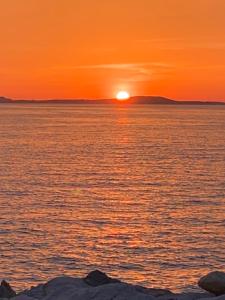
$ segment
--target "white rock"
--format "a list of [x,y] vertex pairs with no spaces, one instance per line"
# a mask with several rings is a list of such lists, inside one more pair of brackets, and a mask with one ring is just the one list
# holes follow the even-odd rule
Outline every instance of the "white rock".
[[221,295],[225,294],[225,274],[224,272],[214,271],[216,272],[212,272],[203,277],[199,280],[198,285],[203,289],[210,292],[215,294],[216,295]]

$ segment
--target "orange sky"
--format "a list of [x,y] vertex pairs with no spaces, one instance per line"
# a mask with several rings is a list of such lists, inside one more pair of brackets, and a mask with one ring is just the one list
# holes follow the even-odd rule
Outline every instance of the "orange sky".
[[0,0],[0,95],[19,99],[78,98],[96,98],[113,97],[118,90],[127,89],[133,95],[159,95],[181,99],[225,100],[225,0],[45,0]]

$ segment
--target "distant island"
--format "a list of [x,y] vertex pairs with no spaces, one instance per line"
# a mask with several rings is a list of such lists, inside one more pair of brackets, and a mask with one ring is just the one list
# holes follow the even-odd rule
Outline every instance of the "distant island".
[[12,104],[17,103],[15,104],[24,103],[33,103],[37,104],[40,103],[45,104],[43,103],[50,104],[48,103],[59,104],[124,104],[134,104],[165,105],[225,105],[225,102],[211,101],[192,101],[194,100],[189,101],[185,100],[186,101],[179,101],[170,99],[165,97],[157,96],[134,96],[129,99],[125,101],[119,101],[116,99],[97,99],[93,100],[89,99],[63,99],[41,100],[15,100],[4,97],[0,97],[0,104],[4,103],[7,104],[7,103]]

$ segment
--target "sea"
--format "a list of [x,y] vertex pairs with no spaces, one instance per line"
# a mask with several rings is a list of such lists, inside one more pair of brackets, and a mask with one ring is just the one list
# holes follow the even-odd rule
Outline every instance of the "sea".
[[0,104],[0,279],[5,279],[18,291],[62,275],[84,277],[91,271],[97,269],[124,281],[149,287],[169,288],[173,291],[195,290],[200,277],[214,270],[224,270],[225,262],[225,106],[189,105],[129,105],[123,102],[117,105],[39,104]]

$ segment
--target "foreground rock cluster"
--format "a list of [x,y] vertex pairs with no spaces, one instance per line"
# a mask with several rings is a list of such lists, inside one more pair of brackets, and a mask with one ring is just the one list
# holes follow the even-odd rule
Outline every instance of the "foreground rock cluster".
[[177,294],[165,289],[145,288],[138,285],[127,284],[116,279],[108,277],[107,275],[98,270],[90,273],[84,278],[60,277],[54,279],[44,284],[39,285],[23,292],[16,294],[7,282],[3,280],[0,287],[0,299],[23,300],[105,300],[195,300],[199,299],[204,300],[225,300],[225,272],[213,272],[203,277],[199,280],[198,285],[204,290],[200,293],[183,293]]

